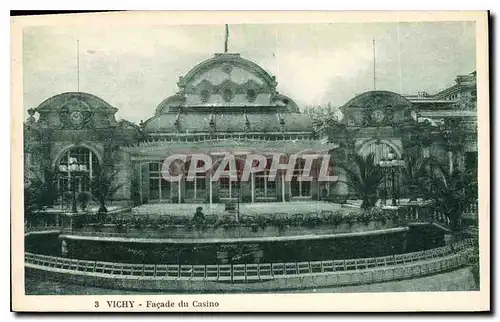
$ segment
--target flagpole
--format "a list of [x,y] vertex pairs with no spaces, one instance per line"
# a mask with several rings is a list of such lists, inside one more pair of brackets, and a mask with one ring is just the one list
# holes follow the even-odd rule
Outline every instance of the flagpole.
[[375,92],[376,88],[376,59],[375,42],[375,38],[373,38],[373,89]]
[[228,51],[228,44],[229,32],[229,28],[227,23],[225,26],[225,45],[224,52],[227,53]]
[[77,39],[77,92],[80,92],[80,86],[79,73],[80,75],[79,66],[79,39]]

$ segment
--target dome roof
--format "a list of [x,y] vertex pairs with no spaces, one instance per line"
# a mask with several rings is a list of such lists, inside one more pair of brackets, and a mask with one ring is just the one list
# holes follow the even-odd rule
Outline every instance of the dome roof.
[[181,89],[185,87],[207,72],[221,66],[226,73],[230,74],[233,68],[240,68],[253,74],[257,79],[262,81],[270,88],[276,88],[277,83],[274,76],[272,76],[262,68],[253,62],[243,58],[237,53],[218,53],[213,57],[202,62],[193,67],[185,76],[180,78],[178,84]]
[[113,127],[118,125],[114,116],[118,109],[113,107],[109,104],[95,95],[79,92],[66,92],[50,97],[40,104],[35,110],[40,115],[37,124],[43,127],[66,129],[88,129]]
[[206,133],[210,132],[221,133],[250,132],[259,132],[263,133],[274,132],[312,132],[312,122],[310,118],[304,115],[297,113],[276,114],[270,113],[256,113],[244,114],[229,113],[225,114],[166,114],[156,115],[144,123],[144,132],[149,134],[156,133]]
[[344,115],[343,121],[347,126],[362,127],[370,127],[393,126],[407,122],[412,120],[411,115],[413,108],[411,102],[404,97],[396,93],[388,91],[369,91],[356,96],[344,105],[341,110]]
[[77,102],[84,105],[88,108],[94,110],[99,110],[103,111],[108,110],[116,111],[119,110],[113,107],[105,101],[98,97],[94,95],[88,93],[80,92],[66,92],[51,97],[42,102],[36,109],[39,112],[51,111],[58,110],[62,107],[68,104],[73,102]]
[[384,104],[388,105],[392,107],[399,107],[406,108],[412,106],[411,102],[404,97],[396,93],[388,91],[369,91],[356,96],[346,103],[343,107],[343,109],[350,108],[365,108],[369,107],[374,104],[381,105],[379,104]]
[[226,113],[230,110],[251,113],[265,111],[271,113],[280,113],[284,111],[295,112],[299,111],[297,104],[290,98],[277,92],[276,88],[277,84],[275,77],[256,64],[233,53],[218,54],[198,64],[187,73],[184,77],[180,77],[178,82],[179,92],[162,101],[156,109],[155,115],[192,111],[210,110],[210,112]]

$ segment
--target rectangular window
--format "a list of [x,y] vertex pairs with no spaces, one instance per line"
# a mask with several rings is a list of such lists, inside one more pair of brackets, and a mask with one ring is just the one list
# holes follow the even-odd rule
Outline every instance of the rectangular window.
[[150,194],[150,200],[159,200],[159,179],[157,178],[150,178],[149,182]]
[[169,199],[172,197],[172,183],[162,178],[161,181],[161,198],[162,200]]
[[239,189],[239,182],[237,181],[232,181],[227,177],[223,177],[219,179],[219,196],[222,198],[236,198],[238,197],[240,192]]
[[275,197],[276,195],[276,183],[274,180],[272,181],[268,179],[269,173],[269,171],[262,171],[264,172],[259,172],[255,174],[255,197],[258,198],[266,198]]
[[300,178],[303,175],[305,163],[304,160],[298,160],[293,175],[290,187],[291,191],[291,197],[311,197],[311,181],[301,181]]

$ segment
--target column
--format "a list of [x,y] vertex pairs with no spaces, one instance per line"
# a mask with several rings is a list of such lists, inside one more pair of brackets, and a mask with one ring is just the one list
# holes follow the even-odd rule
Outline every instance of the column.
[[182,191],[181,193],[182,185],[182,181],[184,179],[179,180],[181,181],[178,181],[178,202],[179,204],[182,203]]
[[138,179],[139,185],[138,189],[139,189],[140,200],[139,204],[143,204],[144,203],[143,190],[143,183],[142,178],[143,174],[142,170],[142,166],[140,164],[138,165],[139,169],[138,174],[139,178]]
[[255,201],[255,173],[252,173],[251,176],[251,202],[254,203]]
[[286,202],[285,197],[285,177],[286,173],[287,172],[283,171],[280,173],[281,179],[281,188],[282,198],[282,202],[284,203]]
[[213,197],[213,189],[212,176],[212,172],[210,169],[207,173],[208,178],[209,182],[209,204],[210,209],[212,209]]

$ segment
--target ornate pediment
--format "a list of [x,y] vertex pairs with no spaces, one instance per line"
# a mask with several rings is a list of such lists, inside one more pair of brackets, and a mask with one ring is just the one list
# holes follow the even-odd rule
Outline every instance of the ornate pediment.
[[371,126],[375,127],[384,126],[392,126],[394,119],[394,107],[390,101],[378,95],[373,97],[373,99],[367,102],[365,106],[364,113],[364,121],[363,119],[364,126]]
[[93,111],[91,107],[85,102],[76,98],[75,98],[68,101],[61,107],[59,112],[61,123],[62,129],[86,129],[93,128],[92,119],[93,115]]

